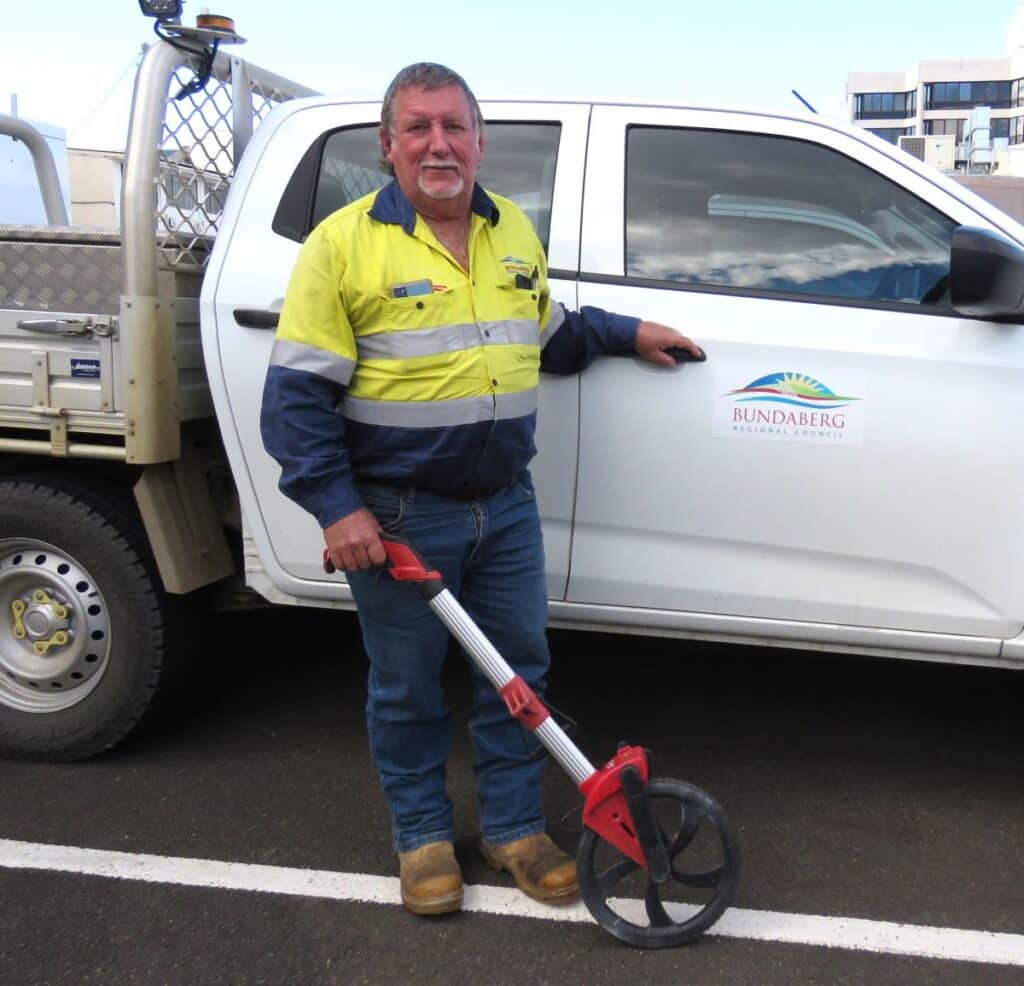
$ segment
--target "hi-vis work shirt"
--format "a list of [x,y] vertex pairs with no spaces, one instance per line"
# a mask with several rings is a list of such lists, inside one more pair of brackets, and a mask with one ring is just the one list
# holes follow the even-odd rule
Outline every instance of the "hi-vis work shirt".
[[469,273],[460,268],[394,182],[330,215],[306,239],[289,282],[264,389],[261,427],[265,448],[282,466],[280,489],[327,526],[362,506],[356,482],[373,482],[455,495],[471,489],[496,489],[511,483],[533,457],[539,370],[569,375],[585,368],[597,354],[634,351],[637,320],[591,308],[571,313],[550,301],[544,252],[529,220],[513,202],[474,187],[469,242]]

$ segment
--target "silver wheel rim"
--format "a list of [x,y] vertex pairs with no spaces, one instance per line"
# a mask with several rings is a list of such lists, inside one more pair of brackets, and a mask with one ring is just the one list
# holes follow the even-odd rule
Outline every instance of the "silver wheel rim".
[[58,712],[78,704],[96,688],[107,669],[112,638],[108,606],[89,572],[66,552],[41,540],[0,538],[0,704],[24,712],[44,714]]

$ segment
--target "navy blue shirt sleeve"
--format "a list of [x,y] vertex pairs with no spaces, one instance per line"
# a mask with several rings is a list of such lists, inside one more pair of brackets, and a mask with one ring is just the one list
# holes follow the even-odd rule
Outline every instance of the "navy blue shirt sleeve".
[[345,443],[345,421],[340,409],[345,388],[317,374],[271,364],[265,381],[260,424],[264,447],[282,468],[279,487],[285,495],[314,515],[322,528],[361,508],[363,504],[354,484],[349,455]]
[[542,372],[565,375],[581,372],[599,355],[635,353],[636,335],[640,319],[611,313],[595,307],[583,306],[578,313],[563,308],[564,320],[546,342],[542,350],[540,367]]

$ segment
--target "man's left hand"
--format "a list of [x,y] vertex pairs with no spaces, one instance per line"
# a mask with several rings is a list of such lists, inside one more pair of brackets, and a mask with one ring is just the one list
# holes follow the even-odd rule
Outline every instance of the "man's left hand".
[[684,348],[699,358],[701,354],[700,347],[687,337],[668,326],[650,321],[641,321],[638,326],[635,345],[636,351],[642,358],[656,364],[668,367],[674,367],[677,361],[664,350],[672,348]]

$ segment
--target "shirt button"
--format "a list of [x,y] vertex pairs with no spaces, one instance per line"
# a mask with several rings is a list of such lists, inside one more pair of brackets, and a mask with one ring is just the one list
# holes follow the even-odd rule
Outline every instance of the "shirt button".
[[489,338],[490,335],[489,330],[484,330],[483,333],[484,336],[488,338]]
[[424,305],[422,301],[420,301],[416,303],[416,307],[419,309],[423,309]]
[[532,300],[537,300],[537,296],[536,294],[532,294],[531,296]]
[[497,379],[492,379],[492,381],[491,381],[493,386],[497,386],[499,384],[498,383]]

